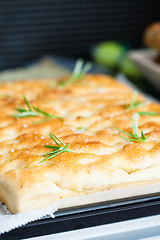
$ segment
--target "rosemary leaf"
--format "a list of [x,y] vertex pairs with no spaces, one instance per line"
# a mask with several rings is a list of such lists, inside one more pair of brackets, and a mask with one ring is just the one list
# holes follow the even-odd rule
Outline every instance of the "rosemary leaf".
[[160,113],[154,112],[136,112],[140,115],[147,115],[156,116]]
[[130,138],[126,138],[120,135],[119,134],[120,137],[126,140],[134,142],[142,142],[146,141],[146,140],[149,136],[147,138],[146,137],[144,141],[144,139],[140,139]]
[[60,144],[55,140],[57,139],[65,148],[65,145],[58,137],[51,133],[48,135],[54,140],[57,145],[61,147]]
[[137,101],[138,91],[136,91],[138,90],[134,91],[133,98],[131,103],[129,107],[127,107],[127,110],[131,110],[135,108],[141,107],[146,105],[150,102],[149,101],[141,102],[135,102]]
[[83,61],[82,59],[78,59],[76,63],[73,71],[71,76],[64,82],[60,82],[58,86],[60,87],[64,87],[84,77],[85,77],[86,73],[89,71],[92,66],[92,64],[90,63],[86,63],[83,67]]
[[27,110],[20,108],[15,108],[16,111],[21,112],[27,112]]
[[88,128],[85,127],[77,127],[78,132],[82,133]]
[[24,94],[23,98],[24,96],[24,100],[26,104],[28,107],[29,111],[33,111],[31,109],[31,107],[28,101],[25,96]]
[[141,131],[141,135],[139,138],[138,131],[138,121],[139,115],[137,114],[135,114],[132,119],[132,126],[133,134],[131,133],[129,133],[118,128],[115,128],[120,132],[121,132],[130,137],[132,138],[127,138],[120,135],[119,136],[124,139],[130,141],[142,142],[146,141],[149,136],[147,137],[146,138],[143,131]]
[[39,113],[43,113],[42,114],[48,117],[52,116],[51,115],[47,113],[42,110],[41,110],[38,108],[34,106],[32,106],[33,109]]
[[45,145],[44,147],[52,149],[59,149],[59,146],[55,146]]
[[48,119],[51,118],[55,118],[63,120],[63,118],[52,114],[47,113],[40,109],[32,105],[33,109],[39,113],[43,114],[43,115],[48,117]]
[[35,112],[29,111],[25,111],[21,112],[16,114],[17,113],[13,114],[13,117],[19,118],[22,117],[28,117],[35,116],[39,116],[39,114]]

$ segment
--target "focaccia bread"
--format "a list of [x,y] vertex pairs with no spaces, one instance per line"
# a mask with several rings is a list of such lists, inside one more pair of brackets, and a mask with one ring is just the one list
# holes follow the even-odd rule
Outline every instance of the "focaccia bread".
[[[130,185],[137,186],[143,183],[149,183],[160,179],[160,105],[155,103],[149,102],[140,94],[136,95],[129,87],[117,82],[109,76],[88,74],[81,79],[65,86],[60,87],[59,82],[62,80],[46,80],[10,82],[1,84],[0,91],[0,201],[6,204],[9,210],[13,213],[19,212],[46,206],[59,199],[87,194],[95,192],[117,188],[126,187]],[[20,109],[29,109],[24,99],[24,94],[30,106],[34,106],[44,112],[57,117],[48,117],[42,113],[37,116],[15,117],[17,107],[21,114]],[[71,152],[62,152],[50,159],[46,159],[48,153],[57,150],[48,148],[45,146],[58,146],[49,135],[49,133],[55,134],[63,143],[65,147],[66,145]],[[141,112],[138,123],[139,140],[122,132],[133,133],[133,127],[134,117],[137,112]],[[37,111],[32,108],[32,111]]]

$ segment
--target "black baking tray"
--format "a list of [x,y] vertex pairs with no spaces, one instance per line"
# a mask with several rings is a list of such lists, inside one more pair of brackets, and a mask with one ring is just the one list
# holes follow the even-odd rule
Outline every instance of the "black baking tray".
[[55,213],[55,218],[51,218],[49,215],[41,219],[25,225],[21,227],[4,234],[0,235],[0,240],[12,240],[28,238],[46,235],[68,231],[74,230],[106,224],[113,223],[150,216],[160,214],[160,193],[153,194],[149,194],[141,196],[128,198],[117,200],[107,201],[99,203],[63,209],[60,210]]

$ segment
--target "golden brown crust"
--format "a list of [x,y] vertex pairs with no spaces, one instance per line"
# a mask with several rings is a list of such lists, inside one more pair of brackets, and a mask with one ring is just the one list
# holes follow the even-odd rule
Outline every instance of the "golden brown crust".
[[[141,116],[138,122],[139,126],[139,132],[143,131],[148,137],[147,142],[131,142],[120,137],[117,127],[128,132],[132,132],[131,119],[137,108],[129,111],[126,109],[131,103],[133,96],[133,91],[129,88],[109,77],[102,75],[93,75],[89,74],[85,78],[63,88],[52,88],[52,80],[23,81],[11,83],[1,84],[0,97],[0,200],[7,205],[10,211],[14,213],[48,205],[54,201],[62,198],[76,196],[104,190],[144,184],[159,181],[160,176],[160,105],[155,103],[149,103],[138,108],[138,111],[145,112],[158,112],[157,116]],[[64,118],[64,121],[54,118],[46,120],[42,117],[34,117],[16,118],[12,116],[16,107],[25,106],[23,98],[24,93],[32,105],[40,108],[44,111]],[[58,136],[66,144],[70,144],[68,148],[75,151],[72,153],[63,153],[49,160],[40,163],[44,156],[50,150],[43,145],[54,145],[53,141],[48,135],[50,132]],[[147,101],[143,96],[139,94],[137,100],[139,102]],[[82,133],[80,128],[84,128]]]

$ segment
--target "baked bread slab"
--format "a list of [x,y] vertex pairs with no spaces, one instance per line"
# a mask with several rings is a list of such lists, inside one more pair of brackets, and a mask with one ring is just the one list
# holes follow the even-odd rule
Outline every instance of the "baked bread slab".
[[[138,186],[142,184],[159,181],[160,177],[160,105],[155,103],[148,103],[135,109],[127,110],[133,100],[133,91],[128,87],[115,81],[110,77],[102,75],[94,75],[88,74],[84,78],[77,81],[62,88],[59,87],[59,80],[54,80],[20,81],[12,83],[1,83],[0,95],[0,201],[6,204],[11,213],[15,213],[45,206],[63,198],[72,197],[117,188],[132,186]],[[119,137],[120,133],[117,128],[128,132],[133,132],[131,119],[136,111],[143,112],[156,112],[158,115],[141,115],[138,121],[139,133],[143,131],[147,140],[143,142],[135,142]],[[17,111],[14,109],[20,107],[27,108],[23,98],[24,94],[30,103],[46,112],[63,118],[64,120],[52,118],[46,120],[43,116],[39,116],[19,118],[12,116]],[[49,133],[52,133],[61,139],[73,152],[62,153],[48,160],[41,162],[45,157],[43,156],[50,151],[45,145],[55,145],[55,142],[49,137]],[[145,103],[146,99],[142,95],[138,94],[136,101]]]

